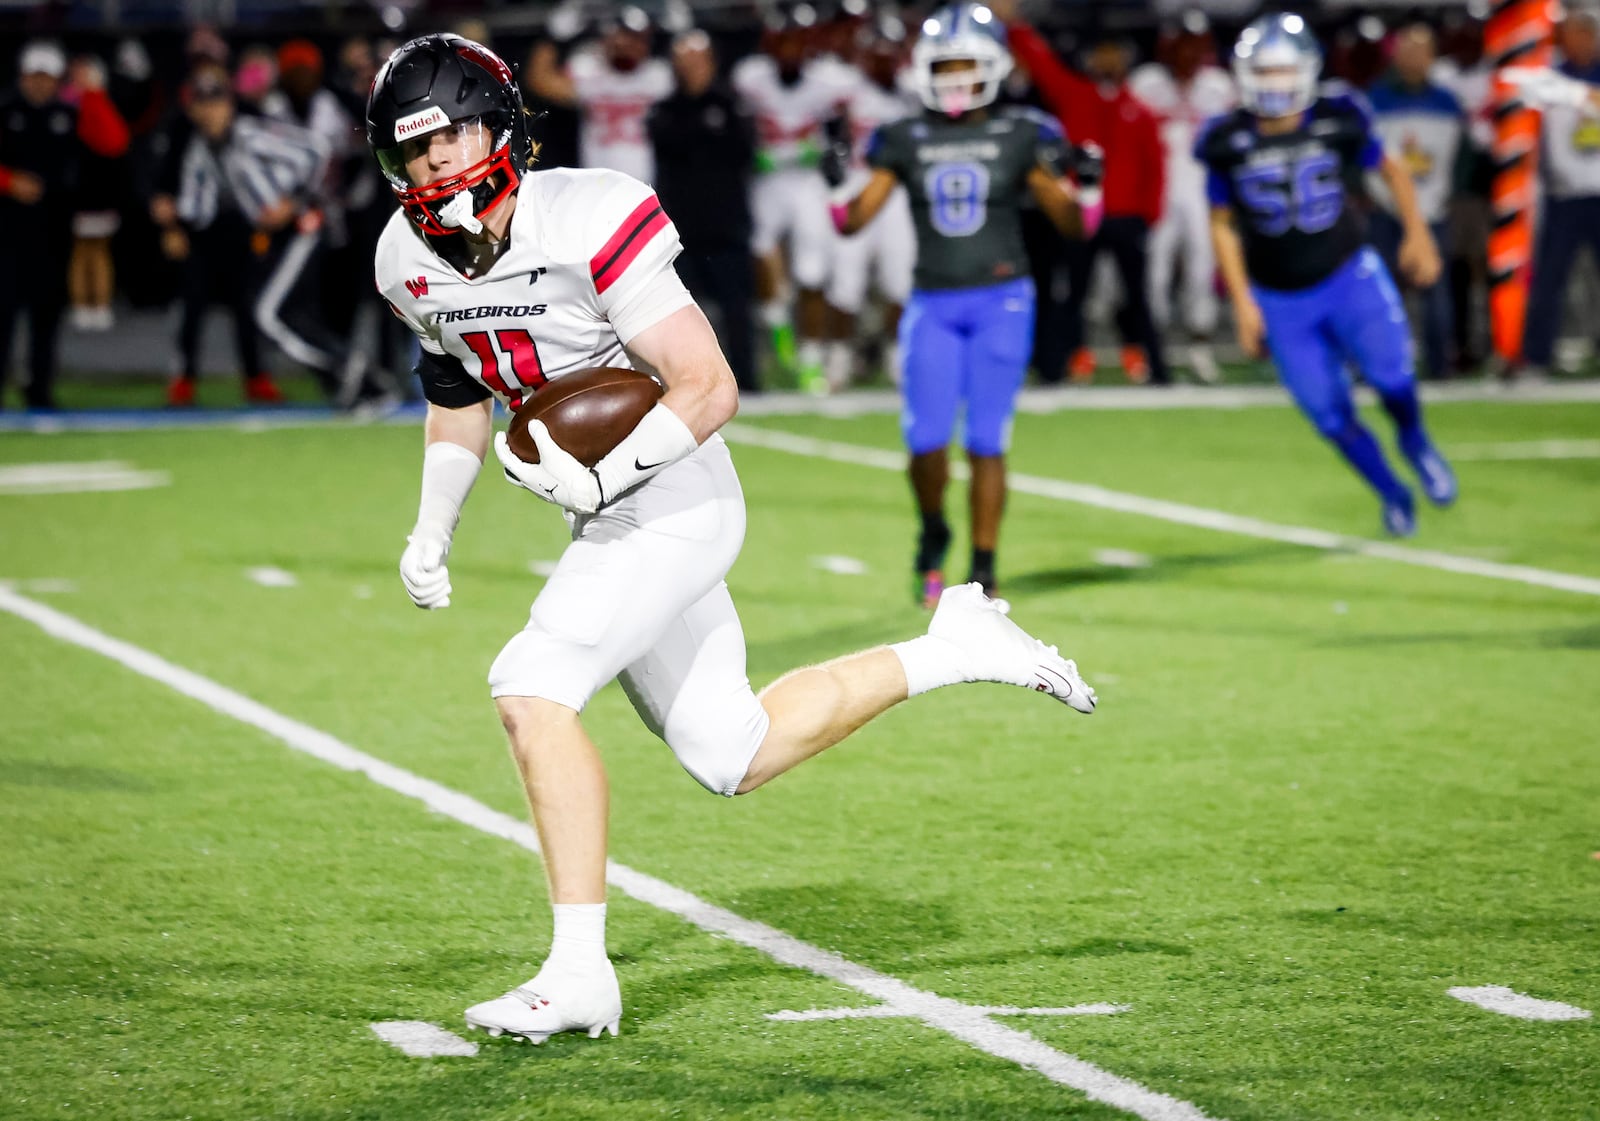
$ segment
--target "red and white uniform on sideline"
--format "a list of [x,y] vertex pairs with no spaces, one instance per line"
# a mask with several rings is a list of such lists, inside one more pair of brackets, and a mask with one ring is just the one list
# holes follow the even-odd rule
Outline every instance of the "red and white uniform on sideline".
[[786,85],[773,58],[760,53],[743,59],[732,71],[732,84],[756,120],[758,144],[757,171],[751,193],[754,255],[766,256],[787,238],[791,273],[800,288],[821,289],[828,279],[836,237],[828,211],[827,188],[818,168],[823,139],[823,124],[835,116],[864,79],[858,70],[836,59],[825,57],[806,62],[796,83]]
[[651,106],[670,95],[675,85],[670,64],[661,58],[648,58],[631,70],[616,70],[597,48],[578,50],[568,62],[568,70],[581,110],[580,161],[584,167],[614,169],[647,183],[654,180],[654,157],[645,129],[645,119]]
[[[617,676],[646,723],[668,742],[689,774],[716,793],[732,794],[765,735],[770,720],[748,685],[743,630],[723,579],[740,551],[746,526],[743,496],[726,443],[714,434],[700,448],[591,515],[568,517],[574,536],[532,607],[527,626],[508,642],[489,672],[493,695],[538,695],[580,711],[596,691]],[[681,246],[676,229],[647,185],[611,170],[551,169],[523,176],[504,254],[479,278],[465,278],[435,252],[400,211],[393,215],[376,252],[377,287],[421,341],[431,401],[453,376],[471,398],[475,382],[511,408],[546,381],[597,366],[630,367],[627,342],[693,301],[672,267]]]
[[1200,128],[1206,120],[1231,110],[1238,102],[1232,78],[1218,66],[1203,65],[1188,83],[1180,83],[1168,68],[1155,62],[1136,67],[1129,80],[1129,91],[1156,116],[1166,157],[1166,192],[1162,215],[1151,233],[1149,279],[1151,308],[1158,325],[1165,326],[1172,318],[1170,293],[1179,258],[1184,261],[1181,288],[1183,325],[1200,334],[1208,334],[1216,327],[1218,304],[1213,280],[1215,263],[1210,236],[1204,169],[1192,152]]
[[[828,304],[851,315],[860,311],[870,284],[889,302],[903,307],[911,292],[916,254],[916,232],[905,187],[897,184],[885,205],[872,222],[854,235],[839,238],[835,248],[834,264],[826,292]],[[877,128],[921,111],[914,96],[903,90],[888,91],[874,81],[862,80],[845,102],[853,149],[851,174],[846,184],[852,195],[859,193],[871,176],[866,160],[867,146]]]

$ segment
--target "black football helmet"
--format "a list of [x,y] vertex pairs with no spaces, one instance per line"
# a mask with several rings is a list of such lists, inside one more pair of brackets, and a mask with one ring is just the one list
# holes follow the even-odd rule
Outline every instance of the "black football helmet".
[[[532,160],[532,145],[520,91],[508,65],[489,48],[455,34],[433,34],[413,39],[396,49],[378,71],[368,98],[366,124],[368,143],[409,219],[425,234],[437,236],[458,233],[462,225],[472,225],[518,187],[521,176]],[[479,120],[492,138],[489,156],[450,179],[418,186],[405,173],[404,143],[447,126]],[[462,218],[464,207],[449,204],[466,193],[473,222]],[[448,220],[440,215],[449,206]]]

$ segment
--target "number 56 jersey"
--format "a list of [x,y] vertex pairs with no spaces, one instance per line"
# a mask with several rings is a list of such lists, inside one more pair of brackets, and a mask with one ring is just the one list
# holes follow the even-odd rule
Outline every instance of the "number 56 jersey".
[[400,211],[394,214],[380,237],[375,260],[375,279],[380,293],[420,340],[422,353],[417,369],[427,401],[450,409],[469,406],[495,396],[513,410],[546,381],[592,367],[631,365],[623,348],[633,337],[693,301],[674,271],[673,262],[681,248],[678,233],[648,186],[624,174],[606,169],[552,169],[528,173],[521,178],[505,251],[481,276],[467,277],[437,253]]
[[1212,206],[1233,208],[1241,231],[1250,280],[1265,288],[1285,291],[1311,287],[1330,276],[1364,244],[1364,222],[1349,204],[1350,194],[1364,173],[1380,166],[1384,154],[1371,111],[1361,95],[1330,84],[1309,108],[1297,130],[1281,135],[1261,135],[1253,115],[1242,108],[1209,121],[1196,143],[1195,155],[1207,169],[1207,195]]

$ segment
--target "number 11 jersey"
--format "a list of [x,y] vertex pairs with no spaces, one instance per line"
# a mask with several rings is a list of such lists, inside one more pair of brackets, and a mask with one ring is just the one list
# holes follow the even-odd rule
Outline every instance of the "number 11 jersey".
[[1311,287],[1332,275],[1365,242],[1364,222],[1349,201],[1363,174],[1380,166],[1384,153],[1370,108],[1360,94],[1331,83],[1308,109],[1298,129],[1281,135],[1262,135],[1255,116],[1242,108],[1211,120],[1196,142],[1195,155],[1207,168],[1207,195],[1212,206],[1233,208],[1243,240],[1247,271],[1252,281],[1267,289],[1290,291]]
[[594,367],[632,365],[623,347],[636,335],[693,301],[672,268],[681,246],[677,231],[648,186],[620,172],[604,169],[549,169],[522,176],[503,254],[481,276],[467,277],[444,259],[399,210],[390,218],[376,250],[375,277],[378,289],[394,311],[418,337],[422,350],[417,369],[427,401],[448,408],[466,407],[494,396],[513,410],[542,385],[565,374]]

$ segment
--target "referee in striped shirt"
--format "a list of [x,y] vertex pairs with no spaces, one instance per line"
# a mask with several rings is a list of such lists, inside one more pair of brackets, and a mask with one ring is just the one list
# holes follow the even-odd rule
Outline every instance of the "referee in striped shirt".
[[180,406],[194,403],[200,339],[205,310],[213,298],[225,301],[233,316],[236,345],[248,402],[267,403],[280,401],[280,393],[261,363],[258,329],[317,376],[332,400],[352,405],[368,378],[367,362],[323,322],[317,298],[317,266],[323,236],[317,195],[324,181],[328,155],[321,140],[302,128],[237,114],[227,70],[204,64],[190,77],[184,96],[192,131],[172,152],[166,176],[169,192],[152,199],[152,214],[163,229],[162,247],[169,256],[184,261],[183,312],[179,335],[182,371],[169,388],[168,403]]

